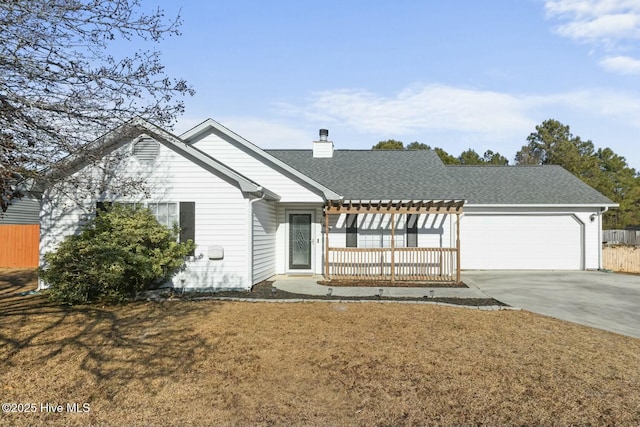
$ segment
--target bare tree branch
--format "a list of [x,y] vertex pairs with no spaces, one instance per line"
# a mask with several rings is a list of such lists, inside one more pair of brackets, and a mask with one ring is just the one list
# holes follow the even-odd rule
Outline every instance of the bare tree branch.
[[115,53],[120,45],[135,41],[153,45],[161,42],[165,36],[179,36],[180,18],[168,21],[160,9],[148,13],[140,12],[140,0],[5,0],[0,2],[0,128],[0,208],[4,211],[12,198],[18,195],[12,184],[17,176],[32,177],[45,168],[51,169],[60,158],[79,152],[84,145],[110,130],[138,116],[160,125],[171,126],[184,107],[181,97],[194,93],[185,81],[166,77],[159,50],[141,50],[119,57]]

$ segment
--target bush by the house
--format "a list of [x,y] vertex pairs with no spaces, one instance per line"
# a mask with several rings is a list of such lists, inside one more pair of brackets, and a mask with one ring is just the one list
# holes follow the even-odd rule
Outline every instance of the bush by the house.
[[40,271],[41,278],[50,286],[49,291],[50,298],[55,301],[75,304],[102,301],[111,303],[124,301],[134,297],[137,292],[150,289],[166,281],[184,266],[184,258],[196,247],[192,241],[181,243],[177,242],[177,228],[169,229],[158,222],[149,210],[137,207],[115,205],[106,211],[99,214],[84,227],[79,235],[70,236],[63,241],[57,250],[46,254],[45,261],[46,268]]

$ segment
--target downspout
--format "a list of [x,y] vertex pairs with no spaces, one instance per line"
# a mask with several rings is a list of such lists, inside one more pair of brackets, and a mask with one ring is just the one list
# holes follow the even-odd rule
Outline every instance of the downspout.
[[253,230],[253,205],[254,203],[262,200],[266,197],[266,193],[263,188],[264,187],[259,187],[258,190],[260,192],[260,196],[261,197],[249,200],[248,207],[248,235],[249,239],[248,246],[248,272],[249,290],[253,285],[253,251],[254,247]]
[[602,260],[602,249],[603,244],[602,235],[603,232],[602,227],[602,215],[607,212],[609,208],[605,206],[599,213],[598,216],[598,244],[599,242],[598,249],[598,269],[599,271],[603,271]]

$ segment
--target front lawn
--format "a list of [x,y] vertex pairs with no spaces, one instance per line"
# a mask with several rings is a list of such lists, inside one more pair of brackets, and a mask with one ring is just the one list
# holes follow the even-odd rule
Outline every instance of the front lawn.
[[[519,311],[486,311],[429,305],[384,303],[281,303],[190,301],[147,302],[115,307],[62,307],[49,304],[42,296],[16,295],[34,287],[34,277],[25,272],[0,271],[0,389],[3,403],[36,404],[36,412],[0,414],[0,425],[430,425],[492,425],[640,425],[640,340]],[[72,413],[73,403],[89,412]],[[62,406],[63,412],[47,412]]]

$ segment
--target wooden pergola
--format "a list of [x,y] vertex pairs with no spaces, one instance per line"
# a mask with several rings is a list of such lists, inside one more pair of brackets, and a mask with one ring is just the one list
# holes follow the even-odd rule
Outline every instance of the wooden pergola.
[[[324,211],[325,217],[325,277],[330,278],[362,280],[387,280],[444,281],[460,282],[460,216],[463,211],[464,200],[331,200],[326,203]],[[329,246],[329,216],[340,214],[377,214],[390,216],[390,248],[333,248]],[[456,248],[440,248],[396,247],[395,236],[396,214],[441,214],[456,215]],[[385,254],[389,254],[389,262],[377,260],[385,258]]]

